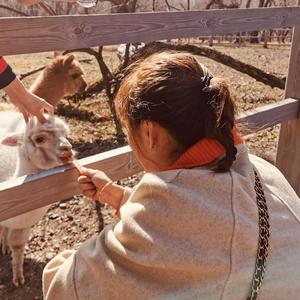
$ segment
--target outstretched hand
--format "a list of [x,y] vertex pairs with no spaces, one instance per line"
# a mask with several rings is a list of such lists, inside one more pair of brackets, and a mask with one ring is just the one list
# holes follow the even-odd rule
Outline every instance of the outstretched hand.
[[16,106],[17,106],[22,113],[27,123],[30,116],[36,116],[41,123],[45,123],[46,119],[43,113],[48,112],[46,113],[53,114],[54,110],[53,106],[48,103],[43,99],[33,94],[24,87],[21,81],[16,77],[9,85],[4,88],[5,91],[9,97],[11,102]]
[[81,174],[78,179],[78,182],[85,196],[91,199],[99,201],[103,203],[106,203],[118,210],[123,197],[124,187],[113,183],[112,181],[104,172],[97,170],[86,168],[81,168]]
[[28,122],[29,117],[34,116],[36,116],[38,120],[43,124],[46,120],[45,115],[44,117],[43,113],[53,114],[54,110],[53,106],[48,103],[43,99],[35,95],[28,91],[27,90],[27,95],[20,104],[16,104],[22,113],[26,122]]

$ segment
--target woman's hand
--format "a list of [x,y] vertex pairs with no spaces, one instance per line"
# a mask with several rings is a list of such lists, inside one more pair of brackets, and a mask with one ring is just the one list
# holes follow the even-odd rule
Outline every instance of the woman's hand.
[[43,114],[44,112],[48,112],[49,114],[53,114],[54,110],[53,106],[48,103],[43,99],[33,94],[24,87],[21,81],[16,77],[9,85],[4,88],[5,91],[9,97],[11,102],[16,106],[17,106],[22,113],[27,123],[30,116],[36,116],[41,123],[44,123],[46,120]]
[[100,201],[100,202],[109,204],[109,205],[118,210],[123,197],[124,188],[123,187],[113,183],[111,179],[107,177],[105,173],[101,171],[87,168],[82,168],[82,175],[78,179],[79,184],[85,196],[94,200]]

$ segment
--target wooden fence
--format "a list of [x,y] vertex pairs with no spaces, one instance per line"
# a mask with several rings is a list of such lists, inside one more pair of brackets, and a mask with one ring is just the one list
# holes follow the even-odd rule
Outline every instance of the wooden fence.
[[[227,34],[232,33],[292,26],[295,27],[285,94],[285,100],[257,109],[248,111],[239,116],[240,121],[246,121],[253,132],[282,122],[277,157],[277,164],[299,195],[300,191],[300,127],[300,120],[298,116],[300,104],[300,83],[300,7],[247,9],[217,10],[184,12],[102,15],[5,18],[0,18],[0,51],[1,55],[21,54],[57,50],[64,50],[103,45],[110,45],[128,42],[149,41],[176,38],[189,38],[207,35]],[[70,197],[80,192],[76,182],[78,173],[72,166],[68,165],[30,176],[24,176],[13,180],[0,183],[0,221],[39,207]],[[104,170],[111,178],[115,180],[130,176],[142,170],[134,157],[130,148],[127,146],[79,160],[81,165]]]

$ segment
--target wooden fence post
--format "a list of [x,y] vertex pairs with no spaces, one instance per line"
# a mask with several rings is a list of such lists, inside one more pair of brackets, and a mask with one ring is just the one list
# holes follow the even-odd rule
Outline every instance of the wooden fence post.
[[[300,119],[298,118],[284,123],[281,126],[278,144],[277,153],[276,166],[280,169],[299,196],[300,196]],[[300,26],[296,26],[294,30],[292,45],[291,49],[288,73],[285,91],[285,98],[296,98],[300,99]],[[298,0],[298,5],[300,4],[300,0]]]

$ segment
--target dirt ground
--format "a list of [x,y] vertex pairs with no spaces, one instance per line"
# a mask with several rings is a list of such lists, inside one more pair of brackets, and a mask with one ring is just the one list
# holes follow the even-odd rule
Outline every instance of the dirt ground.
[[[30,240],[26,248],[24,270],[26,284],[16,289],[11,282],[11,265],[9,256],[0,256],[0,300],[20,299],[25,300],[42,299],[41,284],[41,276],[43,268],[48,261],[64,249],[77,248],[87,239],[98,232],[102,221],[95,208],[95,204],[87,201],[80,194],[71,198],[52,205],[48,212],[40,222],[34,226]],[[78,103],[70,103],[75,107],[92,112],[97,116],[102,117],[103,122],[87,121],[82,121],[72,118],[65,118],[71,129],[71,140],[80,157],[83,157],[121,146],[116,139],[114,126],[110,117],[108,104],[102,94],[96,94]],[[200,61],[206,65],[214,75],[227,78],[232,88],[232,93],[236,96],[239,112],[281,100],[283,96],[283,90],[267,86],[244,74],[238,72],[204,57],[199,57]],[[217,46],[214,48],[242,61],[246,62],[277,76],[284,77],[287,72],[290,47],[273,45],[266,49],[261,46],[245,46],[240,48],[232,46]],[[251,153],[256,154],[272,162],[275,160],[278,126],[249,135],[246,139]],[[41,53],[29,55],[13,56],[7,58],[18,74],[26,73],[50,62],[52,58],[52,53]],[[86,73],[87,82],[91,83],[99,77],[99,70],[96,62],[88,55],[80,53],[76,57],[83,61],[82,65]],[[116,47],[106,47],[105,58],[109,66],[116,67],[119,62],[115,52]],[[102,211],[104,226],[115,221],[114,212],[108,207],[103,207]],[[132,186],[138,181],[135,176],[121,182]],[[29,87],[38,74],[25,78],[24,83]],[[0,101],[4,101],[3,92],[0,96]]]

